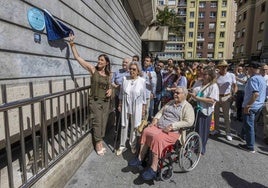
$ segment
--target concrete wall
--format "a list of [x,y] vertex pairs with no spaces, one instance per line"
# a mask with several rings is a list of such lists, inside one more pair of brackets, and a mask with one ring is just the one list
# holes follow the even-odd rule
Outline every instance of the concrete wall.
[[[121,66],[122,58],[126,57],[130,57],[136,54],[141,55],[141,42],[140,37],[127,13],[123,7],[120,0],[63,0],[37,0],[33,1],[29,0],[0,0],[0,84],[7,84],[7,102],[10,102],[23,99],[30,97],[28,83],[33,82],[34,87],[33,97],[48,94],[48,79],[54,82],[52,92],[58,92],[63,90],[63,84],[62,80],[66,79],[67,89],[71,89],[75,87],[73,79],[76,78],[79,86],[83,86],[82,77],[87,77],[86,81],[86,85],[90,85],[90,80],[87,72],[73,58],[67,40],[60,40],[53,42],[48,42],[45,30],[38,32],[41,36],[41,42],[37,44],[34,40],[34,36],[35,32],[28,23],[27,14],[28,10],[32,8],[46,9],[56,18],[68,26],[73,29],[76,37],[75,41],[79,55],[89,62],[96,63],[98,55],[105,53],[110,57],[112,71],[116,71]],[[19,130],[18,119],[14,113],[9,116],[10,122],[11,135],[17,134]],[[4,139],[3,115],[0,111],[0,141]],[[0,88],[0,105],[3,104],[1,86]],[[27,118],[27,111],[24,118]],[[26,125],[23,127],[30,127]]]
[[1,0],[0,7],[0,84],[10,84],[41,80],[42,79],[53,79],[63,77],[71,78],[71,76],[77,77],[87,74],[73,58],[66,40],[61,40],[54,42],[48,42],[46,35],[46,30],[40,32],[41,36],[41,43],[34,43],[34,31],[30,26],[27,19],[27,11],[33,7],[50,11],[52,15],[73,29],[76,36],[75,42],[77,43],[77,48],[80,56],[89,61],[95,63],[99,54],[105,53],[108,54],[112,62],[112,70],[114,71],[118,69],[123,57],[130,56],[141,53],[141,40],[125,10],[119,1],[99,0],[95,1],[89,0],[78,0],[80,1],[67,0],[61,1],[49,0],[45,1],[39,0],[32,1],[28,0],[23,1],[19,0]]

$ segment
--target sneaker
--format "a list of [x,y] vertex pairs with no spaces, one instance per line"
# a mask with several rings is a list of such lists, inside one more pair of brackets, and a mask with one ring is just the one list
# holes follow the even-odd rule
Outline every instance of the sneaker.
[[246,144],[240,144],[238,145],[240,149],[247,151],[251,153],[255,153],[255,150],[253,148],[249,148]]
[[118,156],[122,154],[123,152],[127,150],[127,148],[123,146],[120,146],[118,150],[116,150],[116,155]]
[[218,130],[214,130],[209,133],[212,135],[216,135],[220,133],[220,131]]
[[156,174],[158,174],[154,171],[153,170],[150,166],[150,168],[147,169],[149,170],[147,170],[143,173],[142,174],[142,178],[145,180],[151,180],[156,178]]
[[127,163],[129,164],[127,165],[134,167],[138,167],[142,165],[142,161],[139,160],[138,157],[136,157]]
[[227,133],[226,138],[228,141],[232,141],[232,137],[229,133],[228,135]]

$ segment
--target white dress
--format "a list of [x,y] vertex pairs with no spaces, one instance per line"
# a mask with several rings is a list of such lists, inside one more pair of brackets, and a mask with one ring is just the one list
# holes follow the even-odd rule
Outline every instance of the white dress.
[[142,108],[146,103],[146,83],[144,78],[138,77],[138,78],[134,80],[129,77],[124,77],[123,80],[122,86],[120,92],[119,99],[122,100],[121,117],[121,127],[122,125],[121,138],[120,145],[125,147],[125,143],[127,139],[127,131],[129,123],[129,115],[131,119],[131,120],[130,127],[131,125],[130,138],[130,145],[132,146],[136,144],[136,135],[134,129],[135,128],[137,128],[140,124],[142,120]]

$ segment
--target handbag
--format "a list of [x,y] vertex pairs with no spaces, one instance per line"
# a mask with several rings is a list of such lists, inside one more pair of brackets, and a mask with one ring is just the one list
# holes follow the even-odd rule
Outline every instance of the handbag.
[[138,126],[137,131],[141,134],[145,128],[146,128],[148,124],[147,120],[142,120],[140,125]]

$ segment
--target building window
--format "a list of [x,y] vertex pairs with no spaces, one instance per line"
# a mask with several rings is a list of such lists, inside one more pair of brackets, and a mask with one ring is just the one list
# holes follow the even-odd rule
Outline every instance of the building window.
[[211,39],[215,39],[215,32],[209,32],[208,37]]
[[239,52],[239,47],[237,45],[235,49],[236,54],[240,53]]
[[176,5],[176,0],[168,0],[168,5],[172,6]]
[[194,22],[189,22],[189,28],[194,28]]
[[220,38],[224,38],[225,36],[225,32],[220,32]]
[[222,11],[221,14],[221,16],[225,18],[227,13],[225,12],[227,11]]
[[206,3],[204,2],[200,2],[199,4],[199,8],[205,8]]
[[199,18],[205,18],[205,12],[199,12]]
[[194,12],[190,12],[190,18],[194,18]]
[[264,3],[266,2],[262,3],[261,8],[261,12],[265,12],[265,7],[266,3]]
[[195,6],[195,2],[190,2],[190,8],[194,8]]
[[240,48],[240,53],[244,53],[244,45],[241,45]]
[[208,49],[214,49],[214,43],[208,43]]
[[224,42],[219,42],[219,48],[224,48]]
[[240,23],[242,19],[242,15],[239,15],[238,18],[238,23]]
[[189,38],[193,38],[193,32],[189,32]]
[[241,37],[244,37],[245,35],[245,33],[246,29],[244,27],[241,32]]
[[199,50],[203,49],[203,43],[198,42],[197,45],[197,49]]
[[214,23],[209,23],[209,29],[214,29],[215,27],[215,23],[213,22]]
[[264,29],[264,22],[261,22],[259,25],[259,31],[263,31]]
[[188,58],[192,58],[192,52],[188,52],[187,54]]
[[193,47],[193,43],[192,42],[188,42],[188,47],[191,48]]
[[258,41],[257,44],[257,50],[260,51],[262,50],[262,41]]
[[205,23],[202,22],[198,23],[198,29],[204,29],[204,24]]
[[163,0],[159,0],[158,3],[158,5],[162,6],[160,5],[165,5],[165,1]]
[[213,53],[208,53],[207,56],[207,58],[214,58],[214,57]]
[[202,58],[202,52],[198,52],[196,55],[197,58]]
[[227,7],[227,1],[222,1],[222,7]]
[[223,58],[223,52],[219,52],[218,54],[218,58]]
[[197,39],[203,39],[204,37],[204,33],[202,32],[198,32],[197,37]]
[[216,18],[216,12],[210,12],[210,18]]
[[247,17],[247,13],[246,10],[243,14],[243,19],[244,21]]
[[226,22],[222,21],[220,24],[220,26],[221,28],[225,28]]
[[237,31],[237,38],[240,38],[241,36],[241,31]]
[[210,5],[211,8],[216,8],[217,6],[217,2],[216,1],[212,1]]

